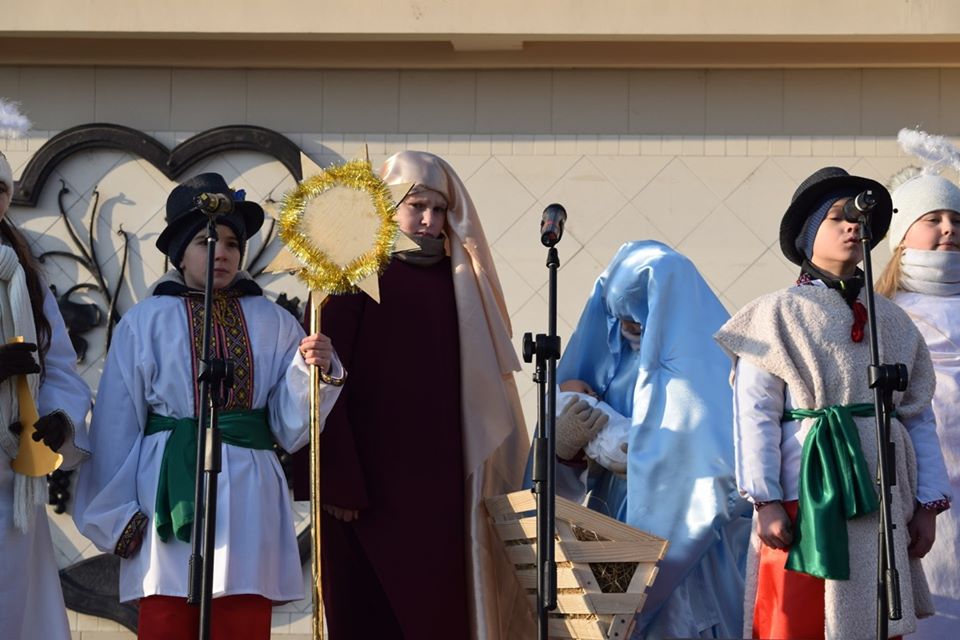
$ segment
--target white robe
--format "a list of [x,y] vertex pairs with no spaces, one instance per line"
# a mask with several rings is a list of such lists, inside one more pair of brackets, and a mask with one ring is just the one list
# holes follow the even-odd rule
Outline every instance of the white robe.
[[[933,403],[937,429],[954,498],[960,494],[960,296],[941,296],[902,292],[893,299],[915,322],[931,353],[936,376],[936,388]],[[955,636],[960,624],[960,508],[955,506],[938,516],[936,523],[936,540],[932,549],[922,561],[934,600],[936,615],[919,623],[916,637],[937,639]]]
[[[128,601],[151,595],[188,596],[188,561],[192,546],[173,537],[162,543],[154,525],[155,503],[161,460],[170,432],[144,436],[148,413],[178,418],[195,416],[189,326],[182,297],[152,296],[128,311],[116,328],[102,376],[90,429],[94,460],[80,473],[73,514],[79,530],[105,552],[113,552],[124,528],[138,510],[149,516],[141,548],[120,564],[120,600]],[[282,469],[273,450],[253,450],[224,444],[218,484],[213,586],[213,596],[257,594],[279,603],[303,598],[303,583],[289,493]],[[309,369],[297,348],[305,332],[287,311],[260,295],[240,298],[253,356],[253,409],[266,407],[271,430],[279,445],[291,453],[309,442]],[[339,387],[320,385],[320,416],[327,416],[339,393]]]
[[[71,636],[65,611],[58,571],[45,508],[39,506],[31,528],[25,535],[15,528],[13,522],[13,493],[14,475],[7,455],[1,454],[4,459],[0,464],[0,585],[0,637],[11,640],[69,640]],[[44,300],[44,314],[51,324],[52,333],[50,348],[45,358],[45,375],[41,382],[36,400],[38,411],[41,416],[61,409],[73,422],[73,431],[59,452],[64,456],[63,469],[75,468],[87,455],[88,447],[84,425],[90,405],[90,389],[76,371],[76,356],[54,298],[48,291]]]

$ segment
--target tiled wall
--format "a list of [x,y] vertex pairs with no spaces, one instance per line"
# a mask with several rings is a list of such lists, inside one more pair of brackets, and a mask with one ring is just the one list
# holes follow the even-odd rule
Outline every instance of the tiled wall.
[[[553,201],[566,205],[570,218],[560,251],[559,329],[568,337],[594,280],[624,240],[660,238],[691,257],[731,312],[755,296],[789,284],[797,271],[779,254],[777,234],[779,219],[796,185],[815,169],[831,163],[883,181],[909,162],[894,143],[897,130],[906,125],[946,134],[960,132],[960,70],[703,70],[373,71],[222,71],[163,69],[0,67],[0,95],[19,100],[35,124],[29,138],[5,145],[15,172],[57,131],[85,122],[115,122],[147,131],[169,146],[214,126],[242,123],[263,125],[284,133],[322,166],[359,156],[366,146],[375,165],[401,148],[425,149],[447,157],[465,181],[477,205],[496,258],[518,344],[523,331],[545,331],[547,274],[536,232],[542,209]],[[132,233],[130,260],[120,298],[120,311],[128,308],[162,272],[163,260],[152,244],[162,227],[164,198],[173,184],[147,163],[118,152],[86,152],[60,166],[34,210],[16,209],[10,214],[41,250],[70,248],[63,221],[57,217],[57,193],[61,178],[71,191],[64,198],[70,219],[81,226],[89,223],[95,186],[100,195],[96,243],[109,282],[116,283],[119,259],[118,227]],[[189,171],[217,170],[255,199],[277,198],[294,184],[282,166],[258,153],[234,153],[212,158]],[[62,566],[94,552],[61,516],[53,517]],[[309,632],[308,602],[276,610],[274,630],[278,635]],[[88,275],[71,262],[53,259],[48,272],[60,291]],[[102,329],[89,333],[90,353],[82,368],[92,386],[98,379],[104,338]],[[517,377],[530,427],[534,424],[535,390],[528,369]],[[74,627],[87,638],[112,631],[109,624],[79,616]],[[270,284],[270,290],[304,294],[297,281],[284,277]],[[874,253],[878,270],[889,256],[883,247]],[[248,252],[253,255],[261,240],[255,238]]]

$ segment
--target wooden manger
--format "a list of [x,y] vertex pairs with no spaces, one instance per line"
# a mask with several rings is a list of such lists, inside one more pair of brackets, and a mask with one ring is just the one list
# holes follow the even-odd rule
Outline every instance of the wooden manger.
[[[657,564],[665,555],[668,542],[558,496],[556,500],[556,549],[558,600],[557,609],[549,613],[548,636],[552,638],[595,640],[627,640],[632,630],[635,614],[641,607],[658,571]],[[527,490],[485,499],[486,508],[521,585],[527,591],[529,604],[536,610],[536,500],[532,492]]]

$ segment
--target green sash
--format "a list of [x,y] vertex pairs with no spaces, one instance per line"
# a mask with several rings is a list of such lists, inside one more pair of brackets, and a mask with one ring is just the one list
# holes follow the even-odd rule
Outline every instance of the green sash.
[[785,568],[826,579],[849,580],[849,558],[846,520],[876,511],[879,506],[875,486],[862,451],[859,435],[853,417],[875,416],[874,404],[865,403],[848,405],[835,405],[818,410],[796,409],[786,412],[783,417],[784,421],[808,418],[817,418],[803,444],[799,481],[798,511],[793,540]]
[[[177,419],[150,413],[144,435],[151,435],[166,431],[172,431],[163,453],[155,506],[155,526],[162,541],[168,541],[172,532],[180,541],[189,542],[194,515],[195,479],[197,459],[197,417]],[[229,411],[219,414],[218,424],[223,443],[243,448],[264,450],[272,449],[274,441],[267,422],[266,410],[262,409]]]

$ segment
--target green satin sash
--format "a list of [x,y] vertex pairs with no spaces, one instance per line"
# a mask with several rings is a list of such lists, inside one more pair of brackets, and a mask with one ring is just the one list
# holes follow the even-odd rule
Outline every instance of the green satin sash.
[[[164,450],[161,465],[155,507],[155,526],[162,541],[168,541],[172,532],[180,541],[189,542],[194,516],[194,505],[197,456],[197,417],[177,419],[150,413],[144,435],[151,435],[166,431],[172,431]],[[244,448],[264,450],[273,448],[274,439],[268,425],[266,411],[262,409],[229,411],[219,414],[218,425],[223,443]]]
[[848,405],[836,405],[817,410],[795,409],[784,413],[783,421],[817,418],[803,444],[799,482],[798,509],[793,541],[785,568],[826,579],[849,580],[849,558],[846,520],[876,511],[879,505],[874,482],[863,454],[857,427],[852,417],[875,416],[874,404],[860,403]]

